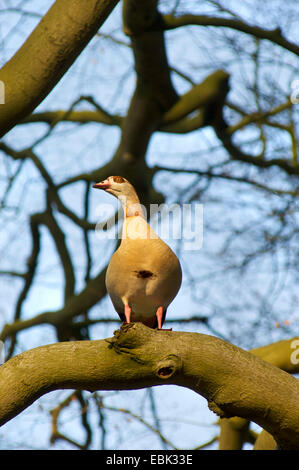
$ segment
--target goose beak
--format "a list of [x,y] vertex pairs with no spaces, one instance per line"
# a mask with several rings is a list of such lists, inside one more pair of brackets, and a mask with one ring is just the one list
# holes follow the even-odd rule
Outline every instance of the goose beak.
[[105,180],[94,184],[92,187],[98,189],[106,190],[106,189],[110,188],[110,182],[107,180]]

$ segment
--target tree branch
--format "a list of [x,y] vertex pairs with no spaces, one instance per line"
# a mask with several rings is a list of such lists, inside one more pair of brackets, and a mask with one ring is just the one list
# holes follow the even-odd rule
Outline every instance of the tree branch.
[[249,427],[250,421],[246,419],[237,417],[232,418],[228,419],[225,418],[220,420],[219,450],[241,450],[244,442],[247,441],[247,437],[249,432]]
[[267,432],[268,431],[262,430],[260,434],[258,436],[254,445],[253,450],[276,450],[277,448],[277,444],[272,435]]
[[174,173],[187,173],[197,175],[211,179],[222,179],[246,184],[251,185],[259,189],[273,194],[282,195],[289,195],[293,197],[297,197],[299,193],[299,190],[284,190],[259,183],[259,182],[249,178],[236,176],[227,172],[217,173],[215,171],[211,170],[202,171],[197,169],[188,169],[165,167],[156,165],[151,169],[153,174],[155,174],[160,171],[168,171]]
[[183,118],[197,109],[209,106],[216,103],[221,100],[222,102],[222,97],[226,95],[229,89],[228,84],[229,75],[225,72],[221,70],[217,70],[208,76],[200,83],[192,87],[188,92],[181,96],[177,102],[164,114],[162,123],[167,125]]
[[69,112],[66,110],[61,110],[59,109],[54,111],[47,111],[34,113],[27,116],[21,121],[17,124],[39,123],[42,122],[48,124],[52,126],[59,122],[71,122],[75,123],[86,124],[91,122],[109,125],[113,126],[114,125],[121,127],[123,119],[123,117],[116,115],[111,115],[107,116],[107,114],[101,113],[97,110],[81,110],[79,111],[73,110]]
[[280,28],[269,30],[264,29],[257,26],[251,25],[239,19],[225,18],[215,17],[204,15],[197,15],[188,14],[177,17],[170,15],[164,15],[163,17],[164,29],[168,30],[184,26],[192,25],[222,27],[227,27],[253,36],[260,39],[266,39],[292,52],[297,55],[299,55],[299,46],[289,41],[283,36],[282,36]]
[[0,71],[0,79],[5,85],[5,111],[0,116],[0,138],[18,122],[28,114],[32,112],[36,107],[50,92],[69,68],[97,31],[117,4],[119,0],[104,0],[100,2],[96,0],[70,0],[66,2],[62,0],[56,0],[52,6],[22,46]]
[[299,175],[299,164],[294,165],[294,162],[286,159],[281,158],[277,158],[267,159],[256,157],[245,152],[241,150],[238,146],[233,143],[232,137],[228,131],[229,127],[223,118],[215,122],[214,125],[215,132],[217,136],[233,160],[237,160],[243,162],[254,165],[260,168],[268,168],[276,166],[283,170],[290,175]]
[[287,373],[264,361],[258,357],[216,337],[196,333],[156,331],[150,329],[141,324],[125,324],[113,337],[105,340],[69,342],[49,345],[33,349],[14,357],[0,368],[0,423],[3,424],[15,416],[44,394],[56,389],[99,390],[123,390],[136,389],[165,384],[174,384],[190,388],[207,399],[210,408],[222,417],[238,416],[252,420],[272,434],[281,449],[299,449],[299,410],[298,401],[299,385],[297,380]]
[[[260,357],[264,360],[287,372],[295,374],[299,372],[299,363],[291,360],[291,355],[293,350],[292,345],[299,339],[295,337],[287,340],[283,340],[261,347],[253,349],[250,352]],[[233,418],[229,419],[220,419],[220,425],[219,450],[241,450],[249,434],[249,421],[242,418]],[[271,450],[275,449],[277,445],[274,439],[270,434],[263,430],[258,436],[254,446],[254,450],[259,450],[266,449]]]

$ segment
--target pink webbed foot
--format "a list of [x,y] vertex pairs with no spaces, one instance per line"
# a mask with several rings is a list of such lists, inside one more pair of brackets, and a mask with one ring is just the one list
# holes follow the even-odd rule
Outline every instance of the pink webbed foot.
[[163,307],[161,306],[159,306],[156,312],[157,319],[158,323],[158,330],[167,331],[172,331],[172,329],[162,329],[163,312]]
[[131,307],[130,309],[129,305],[125,305],[125,309],[124,314],[125,312],[126,323],[130,323],[131,319],[130,321],[131,313]]

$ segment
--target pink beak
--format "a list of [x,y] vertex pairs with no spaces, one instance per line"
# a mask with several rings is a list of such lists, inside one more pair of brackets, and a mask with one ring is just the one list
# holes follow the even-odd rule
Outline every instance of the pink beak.
[[108,180],[104,180],[104,181],[97,183],[96,182],[93,186],[93,188],[100,189],[104,190],[109,188],[110,186],[110,182]]

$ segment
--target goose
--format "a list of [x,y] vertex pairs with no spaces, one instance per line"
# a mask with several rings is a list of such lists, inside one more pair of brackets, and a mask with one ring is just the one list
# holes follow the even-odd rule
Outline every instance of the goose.
[[124,219],[120,246],[114,253],[111,258],[107,269],[105,282],[107,290],[113,305],[123,323],[140,322],[151,328],[161,330],[165,319],[167,308],[179,291],[182,280],[182,272],[180,263],[176,255],[166,243],[155,233],[147,222],[137,194],[132,184],[122,176],[109,176],[108,178],[93,185],[94,188],[103,190],[119,199],[124,213]]

